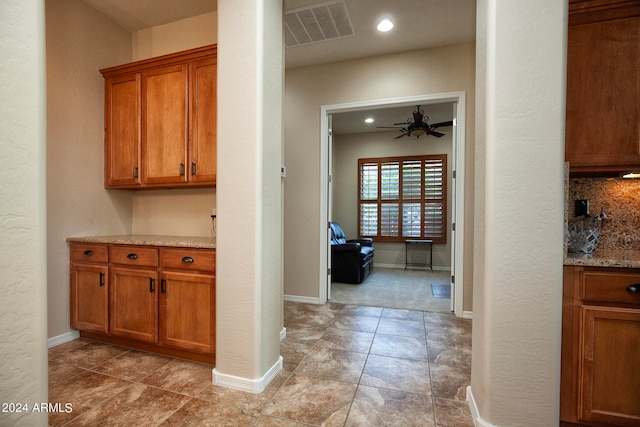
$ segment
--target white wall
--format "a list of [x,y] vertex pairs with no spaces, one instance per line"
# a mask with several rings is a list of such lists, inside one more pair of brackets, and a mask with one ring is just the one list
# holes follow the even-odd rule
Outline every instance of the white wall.
[[131,34],[124,30],[80,0],[46,0],[47,85],[47,170],[48,312],[49,338],[69,332],[69,253],[66,238],[73,235],[120,234],[131,232],[132,192],[103,189],[104,129],[104,81],[98,69],[131,61]]
[[184,19],[178,21],[137,31],[133,33],[133,60],[135,61],[172,53],[186,50],[197,47],[213,44],[217,42],[217,12],[213,12]]
[[[34,404],[47,401],[46,294],[45,137],[45,71],[44,13],[42,1],[7,0],[0,3],[0,39],[2,43],[3,60],[0,64],[0,148],[0,240],[0,347],[0,401],[3,405],[0,416],[0,426],[16,425],[47,426],[47,413],[32,412]],[[11,403],[28,404],[27,412],[14,411],[3,406]]]
[[[440,138],[422,136],[418,140],[414,137],[395,140],[399,132],[375,132],[359,134],[333,135],[333,172],[332,176],[333,192],[333,220],[342,226],[348,238],[356,238],[358,233],[357,213],[358,203],[358,159],[366,158],[435,154],[447,154],[447,243],[433,245],[433,263],[434,267],[451,268],[451,220],[452,194],[453,144],[450,127],[441,131],[446,135]],[[393,243],[373,242],[376,249],[374,263],[397,266],[405,266],[405,243]],[[428,114],[428,105],[425,109]]]
[[[483,0],[478,2],[477,34],[478,60],[477,82],[479,123],[477,134],[476,230],[471,394],[480,425],[513,426],[550,426],[559,424],[559,394],[564,220],[564,141],[567,1],[545,0],[518,2],[507,0]],[[540,132],[540,123],[544,123],[544,132]]]
[[[465,206],[473,206],[473,185],[475,114],[475,44],[465,44],[439,48],[287,70],[285,76],[285,163],[287,170],[285,185],[285,294],[313,298],[319,298],[319,289],[320,229],[320,109],[321,105],[327,105],[460,91],[465,91],[467,95],[466,158],[467,170],[466,195]],[[472,244],[473,238],[472,209],[468,209],[465,221],[468,253],[465,258],[465,292],[464,311],[471,311]]]

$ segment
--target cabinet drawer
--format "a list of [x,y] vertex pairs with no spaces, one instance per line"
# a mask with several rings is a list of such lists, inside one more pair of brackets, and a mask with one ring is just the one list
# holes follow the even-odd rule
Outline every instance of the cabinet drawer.
[[108,261],[108,246],[99,244],[83,243],[71,243],[70,250],[70,258],[72,262],[80,262],[101,263],[106,264]]
[[215,251],[210,249],[175,248],[161,248],[160,253],[160,264],[162,268],[173,269],[195,270],[200,271],[215,272]]
[[635,304],[640,305],[640,293],[631,291],[629,288],[632,284],[640,288],[640,272],[613,272],[602,270],[593,271],[585,270],[581,284],[580,296],[582,300],[598,302],[604,302],[630,304]]
[[158,265],[158,249],[151,247],[130,246],[122,245],[114,245],[110,247],[111,263],[136,266],[157,267]]

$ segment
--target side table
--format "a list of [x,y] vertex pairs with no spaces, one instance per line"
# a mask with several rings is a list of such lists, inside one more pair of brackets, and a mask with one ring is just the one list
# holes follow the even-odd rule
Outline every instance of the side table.
[[[429,267],[432,272],[433,270],[432,262],[433,256],[433,240],[423,240],[409,239],[405,241],[405,271],[409,267]],[[409,248],[413,245],[429,245],[429,255],[428,264],[426,261],[422,263],[409,263],[408,258]]]

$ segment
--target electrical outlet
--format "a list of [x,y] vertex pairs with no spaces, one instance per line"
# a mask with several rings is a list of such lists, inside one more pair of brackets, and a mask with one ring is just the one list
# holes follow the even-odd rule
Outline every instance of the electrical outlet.
[[589,201],[587,200],[575,200],[575,216],[577,217],[584,216],[588,216],[589,214]]

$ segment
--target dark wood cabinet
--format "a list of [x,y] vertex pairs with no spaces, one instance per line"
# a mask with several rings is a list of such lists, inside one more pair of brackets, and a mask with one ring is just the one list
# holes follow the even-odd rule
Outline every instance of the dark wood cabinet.
[[640,408],[637,398],[640,394],[640,305],[640,293],[629,291],[631,285],[640,286],[640,270],[636,269],[594,267],[564,266],[562,359],[561,370],[561,421],[577,425],[594,426],[640,426]]
[[213,45],[100,70],[105,79],[105,188],[169,188],[195,186],[215,186],[216,176],[217,47]]
[[625,0],[571,0],[569,4],[569,23],[568,32],[565,158],[570,164],[570,172],[575,175],[615,175],[632,171],[640,172],[640,72],[640,2]]

